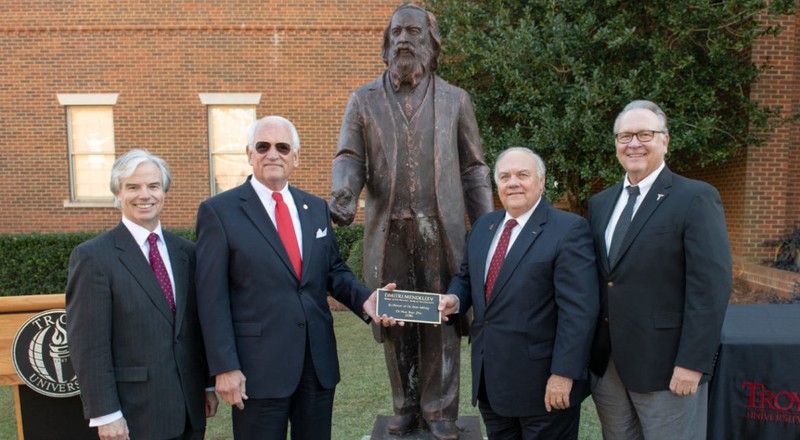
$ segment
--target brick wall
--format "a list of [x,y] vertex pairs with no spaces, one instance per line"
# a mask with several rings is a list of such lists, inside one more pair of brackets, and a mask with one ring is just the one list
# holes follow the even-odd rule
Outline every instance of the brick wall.
[[[747,148],[742,229],[747,232],[742,237],[741,256],[748,260],[758,260],[769,256],[770,251],[761,245],[766,240],[775,239],[787,233],[798,220],[798,204],[800,200],[797,196],[798,171],[797,164],[798,147],[796,143],[799,133],[797,124],[789,124],[779,128],[773,133],[768,134],[767,142],[761,148]],[[753,48],[753,60],[757,65],[767,61],[771,66],[751,92],[751,98],[765,104],[782,106],[784,115],[789,115],[800,110],[797,103],[800,80],[798,76],[798,60],[799,52],[797,22],[800,16],[784,17],[778,24],[784,28],[780,35],[761,39]]]
[[[774,240],[789,232],[793,226],[800,225],[800,161],[800,149],[796,141],[800,132],[797,123],[782,126],[773,132],[765,134],[766,143],[760,147],[749,147],[724,165],[690,172],[688,176],[709,182],[719,190],[723,200],[733,253],[741,267],[747,267],[747,263],[759,263],[770,256],[774,250],[763,246],[764,240]],[[758,65],[769,63],[770,67],[751,91],[751,98],[771,106],[782,106],[784,117],[800,110],[800,67],[797,60],[800,56],[800,34],[798,30],[799,15],[783,18],[778,24],[784,28],[779,36],[762,38],[753,49],[753,61]]]
[[204,4],[193,2],[138,3],[97,1],[5,2],[0,19],[0,168],[0,206],[0,232],[46,232],[108,229],[120,219],[115,208],[65,208],[62,203],[70,198],[65,108],[58,104],[57,93],[119,93],[114,110],[116,153],[142,147],[167,159],[175,178],[162,217],[168,227],[193,227],[198,203],[209,196],[207,113],[198,93],[262,93],[256,116],[279,114],[295,122],[301,137],[301,163],[292,180],[295,185],[326,198],[329,191],[331,162],[348,93],[378,75],[384,67],[379,55],[383,30],[398,1],[276,2],[244,2],[227,0]]
[[[209,196],[207,111],[198,98],[198,93],[262,93],[256,116],[279,114],[290,118],[298,127],[302,141],[301,162],[292,183],[326,199],[330,183],[330,166],[348,93],[378,75],[384,67],[380,58],[381,33],[399,0],[312,2],[243,1],[219,0],[209,4],[190,1],[151,3],[92,1],[0,1],[0,146],[0,205],[0,232],[47,232],[109,229],[120,217],[114,208],[65,208],[62,203],[70,197],[65,112],[56,99],[57,93],[119,93],[114,112],[117,154],[133,148],[146,148],[168,160],[176,177],[163,214],[165,225],[183,228],[193,227],[197,204]],[[713,183],[722,193],[734,255],[755,262],[770,254],[760,243],[780,237],[800,221],[800,150],[794,142],[800,133],[796,124],[785,126],[769,136],[766,146],[748,149],[724,166],[699,170],[689,175]],[[798,110],[800,35],[796,16],[782,19],[783,34],[762,39],[752,52],[756,64],[768,61],[773,66],[752,91],[752,98],[773,105],[781,105],[787,114]]]

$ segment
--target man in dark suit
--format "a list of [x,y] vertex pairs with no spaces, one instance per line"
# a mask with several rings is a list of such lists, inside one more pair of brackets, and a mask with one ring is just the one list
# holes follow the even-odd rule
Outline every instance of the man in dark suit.
[[460,273],[451,283],[438,308],[445,314],[463,313],[472,307],[474,318],[471,328],[473,387],[473,406],[477,401],[490,439],[577,439],[581,402],[589,392],[587,365],[598,307],[597,275],[592,241],[587,221],[579,216],[555,209],[542,196],[545,180],[544,162],[528,148],[507,149],[498,158],[495,169],[495,179],[504,209],[483,216],[475,224],[467,241],[465,257]]
[[[494,209],[488,168],[484,161],[477,124],[470,99],[466,91],[449,84],[434,74],[438,66],[441,38],[435,16],[416,5],[404,4],[394,12],[384,34],[382,57],[388,68],[382,75],[352,93],[345,111],[332,171],[331,215],[337,224],[346,225],[354,220],[360,192],[365,191],[364,276],[367,286],[376,287],[390,281],[396,282],[401,289],[428,292],[442,292],[457,272],[463,255],[467,214],[472,221]],[[461,330],[466,328],[467,319],[460,323],[438,327],[414,324],[382,330],[377,339],[383,343],[392,390],[394,415],[387,423],[389,434],[400,435],[412,432],[419,424],[429,428],[435,439],[445,440],[457,438]]]
[[617,158],[626,172],[624,180],[590,199],[589,214],[600,272],[601,310],[590,365],[594,380],[592,392],[606,439],[704,439],[706,434],[707,382],[711,373],[720,340],[720,332],[732,286],[732,263],[725,219],[719,193],[710,185],[673,174],[665,165],[669,139],[666,114],[655,104],[648,101],[633,101],[622,110],[614,124]]
[[171,180],[166,162],[142,150],[132,150],[116,160],[112,168],[110,185],[116,205],[122,212],[122,221],[116,228],[76,247],[70,257],[68,283],[66,289],[67,329],[72,360],[80,385],[85,417],[90,418],[90,426],[98,426],[98,436],[104,440],[145,439],[202,439],[205,431],[205,418],[216,414],[217,400],[212,387],[205,391],[208,377],[197,311],[194,280],[195,260],[194,244],[162,229],[159,218]]
[[321,199],[289,185],[289,177],[299,162],[299,137],[292,123],[281,117],[269,116],[255,122],[249,131],[247,156],[254,173],[244,184],[205,201],[199,207],[197,222],[197,278],[199,308],[210,370],[216,377],[216,388],[223,400],[237,408],[233,410],[233,430],[235,439],[285,439],[289,420],[293,439],[323,440],[330,438],[334,389],[340,378],[332,318],[327,301],[327,292],[367,322],[375,316],[375,298],[356,278],[340,257],[327,204]]

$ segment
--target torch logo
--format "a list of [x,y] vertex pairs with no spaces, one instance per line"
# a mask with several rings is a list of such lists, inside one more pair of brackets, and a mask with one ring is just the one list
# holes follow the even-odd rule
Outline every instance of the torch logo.
[[45,311],[33,316],[24,323],[18,331],[13,344],[13,361],[18,375],[31,389],[42,394],[53,397],[70,397],[76,395],[80,392],[75,372],[70,361],[68,341],[66,330],[66,316],[64,308]]

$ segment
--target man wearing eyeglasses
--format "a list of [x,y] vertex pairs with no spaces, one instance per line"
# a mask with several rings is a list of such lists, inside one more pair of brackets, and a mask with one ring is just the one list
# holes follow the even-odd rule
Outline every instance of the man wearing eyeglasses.
[[286,439],[287,427],[291,421],[292,440],[323,440],[331,438],[331,417],[335,386],[340,378],[332,318],[327,302],[327,292],[367,322],[375,316],[375,296],[359,282],[340,257],[326,201],[287,184],[292,173],[299,164],[299,137],[293,123],[281,117],[271,116],[255,122],[249,131],[247,156],[254,173],[244,184],[207,200],[200,205],[197,218],[197,290],[199,316],[205,340],[210,373],[216,376],[216,389],[224,401],[231,404],[234,439],[271,440]]
[[642,100],[629,103],[616,118],[614,129],[617,158],[626,172],[624,180],[590,199],[589,217],[595,243],[601,286],[601,311],[593,345],[590,367],[594,377],[592,391],[605,439],[705,439],[708,385],[720,339],[721,328],[732,286],[732,262],[723,208],[718,191],[706,183],[685,178],[671,172],[664,162],[670,140],[666,114],[654,103]]

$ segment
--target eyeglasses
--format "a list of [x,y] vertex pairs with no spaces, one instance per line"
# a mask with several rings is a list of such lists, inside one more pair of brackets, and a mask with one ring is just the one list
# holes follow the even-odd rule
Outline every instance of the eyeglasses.
[[645,130],[634,133],[628,132],[615,133],[615,137],[618,142],[625,144],[630,143],[633,139],[634,135],[641,142],[646,142],[650,141],[654,139],[656,133],[663,133],[663,131]]
[[[284,156],[288,155],[292,150],[291,144],[281,142],[274,144],[274,146],[278,153]],[[260,154],[265,154],[271,149],[272,145],[268,142],[263,141],[255,143],[255,151]]]

